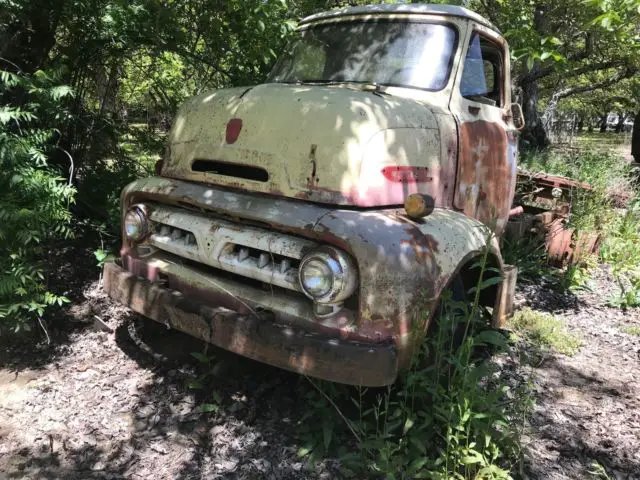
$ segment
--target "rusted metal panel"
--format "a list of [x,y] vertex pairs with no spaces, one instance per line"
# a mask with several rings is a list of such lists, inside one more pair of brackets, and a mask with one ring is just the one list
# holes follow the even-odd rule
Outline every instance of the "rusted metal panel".
[[395,349],[392,344],[365,344],[312,334],[298,328],[278,324],[260,315],[245,315],[223,308],[213,308],[186,300],[182,295],[142,279],[113,263],[108,263],[104,270],[104,288],[113,299],[152,319],[205,341],[250,358],[281,368],[327,380],[354,385],[371,386],[385,386],[394,382],[398,371]]
[[554,265],[561,266],[578,262],[587,255],[598,251],[600,240],[600,235],[592,232],[581,232],[577,233],[572,229],[566,227],[567,214],[550,211],[539,213],[531,213],[530,208],[524,207],[524,213],[514,218],[509,222],[507,231],[510,237],[515,239],[528,238],[538,238],[540,242],[544,242],[549,262]]
[[[589,192],[594,188],[588,183],[575,180],[570,178],[537,172],[530,172],[518,169],[518,182],[525,185],[530,184],[526,199],[529,201],[552,207],[556,210],[561,210],[566,214],[569,210],[574,191],[578,190]],[[616,207],[624,208],[628,205],[631,199],[631,194],[627,192],[620,192],[608,192],[608,196]]]
[[[587,183],[564,177],[540,173],[518,171],[518,180],[523,187],[517,202],[525,203],[524,210],[527,214],[513,220],[510,227],[510,232],[516,239],[535,230],[544,238],[550,263],[561,266],[578,262],[586,255],[595,253],[599,247],[600,235],[596,232],[578,232],[566,226],[571,212],[571,203],[576,194],[585,195],[592,190],[592,186]],[[625,205],[627,201],[622,194],[614,198],[617,204]]]
[[460,145],[456,206],[469,216],[477,219],[488,225],[495,225],[495,230],[499,235],[504,229],[508,220],[515,189],[516,169],[516,156],[509,151],[516,147],[510,140],[504,127],[496,123],[480,120],[472,122],[465,122],[460,125],[459,135]]

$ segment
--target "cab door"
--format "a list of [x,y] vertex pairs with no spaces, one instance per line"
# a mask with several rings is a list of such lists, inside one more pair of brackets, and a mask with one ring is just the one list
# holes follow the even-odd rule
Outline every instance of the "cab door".
[[516,178],[517,134],[511,115],[511,100],[509,80],[509,52],[505,41],[495,32],[483,26],[471,22],[462,56],[463,61],[456,78],[450,102],[450,109],[456,119],[458,131],[458,163],[454,201],[454,207],[488,225],[499,235],[505,228],[514,194]]

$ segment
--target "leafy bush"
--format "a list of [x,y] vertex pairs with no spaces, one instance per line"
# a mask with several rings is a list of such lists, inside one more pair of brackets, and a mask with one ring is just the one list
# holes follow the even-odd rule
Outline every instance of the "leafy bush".
[[548,260],[544,238],[538,235],[524,235],[520,238],[516,239],[511,237],[507,232],[501,239],[501,251],[505,264],[518,266],[518,283],[539,283],[541,278],[550,276],[552,272]]
[[640,251],[638,247],[640,243],[640,199],[635,199],[624,214],[617,216],[612,224],[608,226],[605,237],[600,249],[601,259],[605,262],[611,264],[613,274],[616,279],[621,293],[610,301],[613,305],[623,307],[635,307],[640,306]]
[[55,146],[58,131],[52,126],[65,121],[66,112],[63,102],[71,93],[70,89],[57,83],[57,75],[39,71],[30,76],[0,71],[0,82],[4,91],[1,96],[0,118],[0,189],[3,193],[0,197],[0,327],[29,328],[28,320],[34,320],[42,315],[46,307],[55,304],[61,304],[67,300],[49,290],[46,279],[47,248],[53,240],[71,237],[69,205],[74,199],[75,190],[56,170],[48,165],[48,158]]

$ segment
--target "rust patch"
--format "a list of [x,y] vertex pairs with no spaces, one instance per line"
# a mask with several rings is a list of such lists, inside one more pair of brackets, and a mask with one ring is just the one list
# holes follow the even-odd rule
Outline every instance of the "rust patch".
[[460,148],[456,202],[456,206],[462,209],[465,214],[479,220],[495,229],[497,233],[501,233],[507,222],[515,189],[516,165],[515,144],[511,142],[504,127],[498,123],[479,120],[478,121],[462,123],[459,130]]
[[259,361],[307,375],[348,384],[368,386],[384,386],[394,382],[398,371],[397,349],[389,342],[376,344],[344,341],[338,338],[318,335],[310,335],[302,329],[276,323],[268,318],[247,317],[232,311],[225,311],[189,301],[169,290],[142,279],[111,263],[104,267],[104,288],[111,298],[152,319],[234,352]]
[[[411,240],[401,240],[401,244],[410,244],[421,248],[421,251],[425,251],[428,252],[432,251],[438,253],[439,251],[439,243],[432,235],[423,233],[419,230],[412,227],[410,227],[404,230],[411,236]],[[426,254],[422,253],[419,258],[423,258]]]
[[316,176],[317,168],[317,161],[316,157],[317,145],[313,143],[310,148],[309,159],[312,169],[311,176],[307,178],[307,184],[308,188],[315,188],[318,183],[318,177]]

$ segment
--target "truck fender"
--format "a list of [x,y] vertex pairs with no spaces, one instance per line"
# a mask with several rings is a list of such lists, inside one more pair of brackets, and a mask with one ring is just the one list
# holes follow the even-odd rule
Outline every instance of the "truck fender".
[[493,283],[480,291],[479,305],[493,308],[492,326],[501,326],[510,312],[515,281],[515,273],[513,268],[503,262],[498,239],[487,226],[476,220],[455,211],[436,209],[429,216],[418,220],[406,219],[425,238],[429,239],[434,260],[438,267],[438,278],[432,278],[433,287],[430,291],[431,298],[425,298],[417,303],[424,308],[416,308],[414,324],[420,327],[413,329],[414,335],[402,339],[400,347],[403,352],[401,362],[411,355],[417,342],[422,341],[437,312],[440,298],[458,276],[467,291],[479,284],[481,274],[483,281],[494,277],[503,278],[499,283]]

